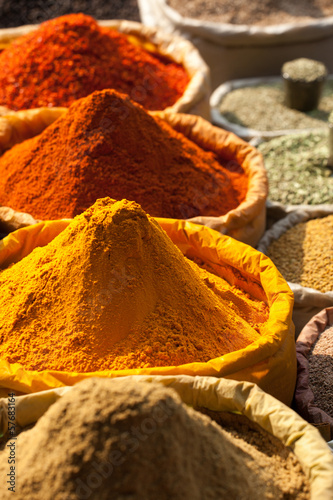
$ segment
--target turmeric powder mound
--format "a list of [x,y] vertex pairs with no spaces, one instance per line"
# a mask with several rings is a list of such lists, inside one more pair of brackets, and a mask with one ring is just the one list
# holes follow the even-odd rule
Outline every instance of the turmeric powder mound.
[[[225,300],[206,284],[206,277],[196,264],[185,258],[157,222],[143,211],[137,203],[124,200],[115,202],[109,198],[99,199],[90,209],[75,218],[67,228],[45,247],[37,248],[29,255],[0,274],[0,331],[1,337],[0,356],[12,363],[18,362],[28,369],[37,370],[50,369],[83,372],[115,369],[178,365],[198,361],[205,362],[229,352],[244,348],[260,337],[259,333],[230,306],[229,300]],[[263,325],[268,316],[267,307],[262,319]]]
[[17,210],[30,213],[37,219],[52,220],[64,217],[74,217],[90,207],[97,199],[109,196],[119,201],[124,198],[138,202],[146,212],[156,217],[188,218],[200,215],[220,216],[239,206],[246,196],[248,185],[248,177],[240,165],[204,150],[160,119],[149,115],[143,107],[133,102],[129,97],[112,90],[104,90],[79,100],[70,107],[68,112],[47,128],[42,134],[15,146],[0,158],[0,205],[9,206]]

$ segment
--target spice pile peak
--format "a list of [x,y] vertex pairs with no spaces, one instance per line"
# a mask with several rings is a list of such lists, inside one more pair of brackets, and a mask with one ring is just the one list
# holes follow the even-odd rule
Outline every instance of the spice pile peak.
[[106,198],[98,201],[84,213],[74,219],[64,231],[45,247],[37,248],[29,255],[0,274],[0,331],[1,337],[0,356],[11,362],[20,362],[25,368],[38,370],[49,369],[83,372],[112,369],[178,365],[198,361],[205,361],[244,347],[260,337],[259,333],[232,308],[229,294],[225,300],[215,292],[216,282],[209,280],[209,274],[184,256],[154,219],[147,215],[138,204],[125,200],[117,201]]

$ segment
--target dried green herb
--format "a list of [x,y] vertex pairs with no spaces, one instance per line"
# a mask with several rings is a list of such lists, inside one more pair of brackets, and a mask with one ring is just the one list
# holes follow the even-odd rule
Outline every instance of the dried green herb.
[[284,104],[284,92],[282,82],[272,84],[268,83],[266,84],[248,87],[242,87],[231,91],[225,95],[220,105],[220,109],[221,115],[231,123],[235,123],[244,127],[254,129],[260,131],[267,131],[297,129],[319,128],[328,126],[328,118],[330,113],[333,109],[333,81],[329,80],[325,82],[321,99],[317,109],[307,112],[303,112],[290,108]]
[[328,145],[328,131],[324,130],[310,133],[292,134],[276,138],[260,144],[257,148],[263,155],[268,175],[269,187],[269,199],[285,204],[307,204],[311,205],[333,203],[333,171],[327,167],[327,159],[329,154]]

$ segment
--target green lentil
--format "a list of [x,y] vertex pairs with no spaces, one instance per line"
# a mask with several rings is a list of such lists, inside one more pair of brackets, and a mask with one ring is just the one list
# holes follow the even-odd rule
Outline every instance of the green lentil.
[[311,205],[324,204],[333,204],[333,172],[327,165],[329,153],[328,140],[328,130],[323,130],[309,133],[291,134],[269,140],[258,145],[257,148],[263,156],[268,177],[269,187],[269,199],[287,205],[307,204]]
[[312,82],[316,80],[324,78],[327,74],[327,70],[324,64],[318,61],[310,59],[304,58],[300,58],[290,61],[286,62],[282,67],[282,72],[283,76],[287,77],[293,80],[307,82]]
[[269,131],[293,129],[322,128],[328,127],[328,118],[333,108],[333,80],[327,80],[324,85],[321,99],[317,109],[307,112],[303,112],[290,108],[284,104],[284,95],[283,82],[271,83],[234,89],[226,94],[222,100],[219,107],[221,115],[228,121],[242,126],[260,131]]
[[267,254],[287,281],[299,284],[305,287],[310,287],[322,292],[327,292],[332,291],[333,287],[333,214],[325,217],[311,220],[297,224],[288,230],[283,234],[268,247]]

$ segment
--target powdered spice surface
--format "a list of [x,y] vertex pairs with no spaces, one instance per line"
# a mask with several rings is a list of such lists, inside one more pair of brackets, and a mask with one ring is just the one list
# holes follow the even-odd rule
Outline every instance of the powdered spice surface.
[[190,79],[182,66],[155,53],[151,53],[137,43],[132,43],[128,36],[115,30],[101,27],[92,17],[81,14],[70,14],[44,22],[37,30],[17,39],[0,54],[0,104],[15,110],[28,109],[46,106],[68,106],[78,99],[88,95],[94,91],[109,88],[125,93],[148,109],[160,110],[173,105],[182,95]]
[[83,212],[99,198],[107,196],[120,200],[124,198],[138,202],[149,214],[156,217],[188,218],[200,215],[220,216],[237,207],[245,199],[248,187],[248,177],[241,166],[218,156],[213,151],[206,151],[167,124],[164,120],[152,116],[127,96],[111,90],[104,90],[93,94],[74,103],[67,112],[37,136],[13,147],[0,158],[0,204],[29,213],[38,219],[51,220],[66,217],[70,218]]

